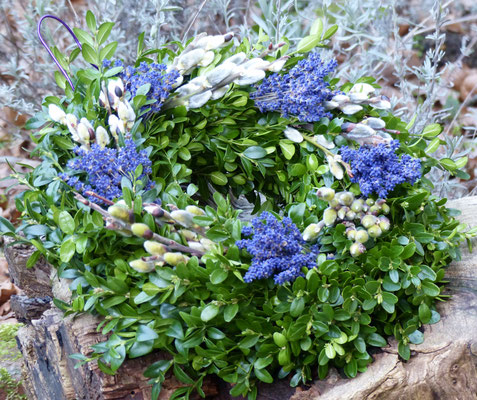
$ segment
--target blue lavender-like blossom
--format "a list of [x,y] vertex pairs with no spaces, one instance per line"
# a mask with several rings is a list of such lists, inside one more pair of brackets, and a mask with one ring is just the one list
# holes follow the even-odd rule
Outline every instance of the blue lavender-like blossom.
[[[93,196],[89,196],[86,192],[90,191],[109,200],[117,199],[122,196],[121,183],[122,178],[126,177],[133,181],[135,172],[138,166],[142,165],[143,170],[138,179],[143,182],[147,180],[147,175],[152,172],[151,163],[145,150],[138,151],[132,139],[125,139],[125,146],[117,149],[105,147],[103,148],[93,143],[89,151],[81,147],[76,147],[74,150],[78,157],[68,161],[67,166],[74,171],[87,172],[87,178],[82,182],[82,175],[71,176],[70,174],[64,173],[59,175],[65,182],[94,202],[102,204],[102,201]],[[148,181],[145,188],[146,190],[151,188],[153,183]]]
[[400,145],[399,140],[394,140],[389,144],[382,143],[375,146],[363,146],[356,150],[343,145],[340,150],[342,159],[350,164],[352,174],[351,181],[359,184],[361,192],[364,196],[368,196],[374,192],[381,198],[386,198],[388,194],[398,185],[406,182],[412,185],[421,177],[421,160],[413,158],[406,154],[403,154],[400,160],[396,152]]
[[328,83],[323,79],[336,68],[337,64],[336,60],[332,60],[325,64],[318,53],[311,53],[308,58],[300,61],[286,74],[282,75],[275,73],[264,79],[260,85],[255,85],[256,91],[250,94],[250,98],[255,100],[255,103],[261,112],[276,111],[280,112],[284,117],[295,116],[301,121],[308,122],[314,122],[319,120],[324,117],[331,117],[331,114],[324,109],[323,102],[330,100],[338,92],[330,91]]
[[133,98],[136,94],[138,89],[145,84],[150,84],[151,86],[146,96],[148,100],[156,100],[156,102],[150,105],[152,114],[159,112],[164,102],[169,96],[174,84],[180,76],[179,72],[176,70],[167,71],[167,67],[165,64],[140,62],[139,67],[127,66],[120,60],[116,60],[112,62],[109,60],[104,60],[102,65],[106,68],[116,67],[120,66],[124,68],[117,76],[123,80],[126,89],[131,93]]
[[275,283],[282,284],[286,282],[293,281],[300,276],[305,276],[302,272],[302,267],[312,268],[316,266],[317,253],[311,251],[305,247],[305,243],[299,230],[290,218],[286,217],[280,222],[275,216],[268,212],[264,212],[259,217],[255,217],[252,221],[252,227],[244,227],[241,235],[252,238],[237,241],[237,246],[241,249],[245,249],[253,256],[251,264],[244,277],[244,281],[249,283],[255,280],[267,278],[273,276]]

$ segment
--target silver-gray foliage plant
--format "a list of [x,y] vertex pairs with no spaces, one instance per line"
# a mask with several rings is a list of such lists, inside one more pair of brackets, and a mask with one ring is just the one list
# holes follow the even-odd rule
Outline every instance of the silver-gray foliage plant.
[[[391,98],[394,107],[404,120],[415,120],[411,133],[416,134],[428,123],[444,121],[448,116],[447,110],[435,111],[434,105],[442,88],[453,84],[442,77],[446,68],[450,71],[460,68],[462,57],[454,64],[447,64],[444,69],[437,69],[445,55],[441,49],[445,39],[444,27],[448,22],[448,8],[451,4],[458,11],[460,1],[443,3],[439,0],[409,1],[407,5],[395,0],[376,1],[372,0],[310,0],[306,1],[294,0],[203,0],[199,1],[163,0],[90,0],[87,5],[101,22],[110,21],[116,22],[112,35],[118,43],[117,54],[128,63],[136,52],[137,38],[140,32],[144,32],[147,47],[158,47],[171,40],[185,41],[189,37],[201,31],[216,33],[233,30],[241,37],[247,37],[253,42],[259,32],[249,29],[256,24],[274,43],[286,36],[293,44],[307,33],[316,16],[322,16],[328,24],[335,23],[340,27],[330,50],[325,52],[325,58],[335,56],[341,60],[337,75],[344,80],[354,81],[363,76],[375,76],[381,84],[386,85],[390,70],[400,94]],[[0,77],[7,77],[0,80],[0,108],[7,106],[21,114],[31,115],[40,106],[43,96],[59,92],[53,76],[55,66],[39,43],[36,34],[36,23],[41,15],[54,14],[75,26],[84,28],[86,8],[80,8],[69,0],[17,0],[13,3],[7,0],[0,0],[0,12],[3,26],[0,31],[3,44],[0,48]],[[57,45],[61,49],[74,49],[73,42],[67,31],[59,24],[47,22],[43,31],[48,43]],[[415,36],[424,34],[433,44],[426,53],[420,66],[409,66]],[[455,158],[462,155],[462,143],[448,140],[447,151],[441,156]],[[440,191],[448,187],[447,177],[435,173],[434,179]],[[409,33],[403,36],[399,35],[400,24],[410,24]],[[462,56],[469,55],[470,47],[463,38]],[[421,94],[425,94],[423,103],[417,100]]]

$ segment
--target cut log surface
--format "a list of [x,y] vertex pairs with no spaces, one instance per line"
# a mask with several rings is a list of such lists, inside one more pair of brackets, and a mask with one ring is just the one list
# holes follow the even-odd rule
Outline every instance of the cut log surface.
[[[260,385],[258,399],[263,400],[360,400],[366,399],[401,400],[477,400],[477,251],[471,256],[463,245],[461,261],[452,263],[447,272],[448,284],[445,291],[453,297],[448,301],[437,305],[442,321],[424,328],[424,344],[411,346],[412,356],[408,362],[401,361],[397,354],[397,344],[392,343],[379,354],[374,355],[374,361],[365,372],[352,379],[344,379],[333,369],[327,379],[315,382],[309,386],[296,389],[290,388],[286,379],[270,385]],[[69,298],[67,282],[50,279],[50,267],[43,261],[32,269],[26,270],[25,264],[32,250],[24,246],[13,246],[5,249],[11,275],[30,300],[22,298],[19,302],[25,312],[24,317],[28,324],[20,330],[17,340],[25,361],[25,371],[27,398],[33,400],[150,400],[150,388],[143,374],[144,369],[153,362],[168,356],[158,353],[135,359],[127,360],[114,377],[103,374],[94,362],[75,369],[76,361],[68,357],[75,353],[89,354],[91,345],[104,340],[104,336],[95,331],[100,319],[89,315],[65,318],[60,310],[52,307],[39,316],[39,312],[28,312],[30,303],[41,297],[52,296],[65,300]],[[449,202],[448,206],[462,210],[460,220],[473,226],[477,225],[477,196]],[[231,399],[228,385],[211,380],[204,385],[209,399],[224,400]],[[166,400],[180,384],[173,379],[166,379],[159,399]]]
[[31,297],[38,297],[51,296],[52,294],[50,275],[51,268],[42,257],[33,268],[27,268],[26,264],[29,258],[36,249],[31,246],[20,244],[11,245],[14,239],[6,236],[4,240],[5,245],[4,249],[5,257],[8,263],[10,277],[13,283],[23,291],[26,296]]

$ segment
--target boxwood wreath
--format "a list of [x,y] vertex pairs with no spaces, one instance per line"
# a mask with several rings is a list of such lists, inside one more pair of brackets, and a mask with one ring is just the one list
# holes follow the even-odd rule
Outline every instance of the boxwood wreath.
[[[2,232],[37,248],[26,264],[30,268],[43,255],[62,278],[71,279],[72,302],[54,301],[68,316],[88,312],[104,318],[98,327],[106,340],[92,347],[92,355],[73,355],[81,363],[96,361],[103,373],[114,374],[125,360],[161,350],[170,356],[153,364],[144,372],[152,384],[153,398],[158,398],[163,380],[171,373],[184,385],[171,398],[188,398],[194,393],[204,396],[201,385],[210,373],[231,384],[231,395],[257,398],[257,383],[288,379],[292,387],[326,377],[330,365],[341,369],[350,379],[368,368],[373,349],[386,346],[388,336],[398,340],[401,359],[410,359],[410,345],[424,341],[420,327],[440,320],[434,304],[447,298],[441,293],[446,266],[459,256],[459,244],[476,234],[454,219],[458,211],[446,208],[446,201],[431,194],[432,184],[426,177],[431,168],[442,168],[463,179],[466,159],[434,159],[431,154],[439,147],[441,126],[432,123],[417,134],[409,134],[414,122],[405,123],[392,113],[391,105],[371,76],[340,85],[333,75],[337,62],[323,59],[320,50],[338,28],[333,26],[326,30],[318,19],[309,34],[292,49],[286,39],[277,45],[262,33],[255,44],[230,34],[208,36],[202,33],[185,44],[176,42],[159,49],[144,49],[144,34],[139,37],[136,63],[128,66],[114,56],[117,43],[107,41],[113,23],[98,24],[90,11],[86,18],[89,31],[73,29],[83,47],[66,56],[52,49],[59,63],[72,77],[55,74],[64,96],[46,96],[42,110],[27,123],[36,146],[34,153],[43,163],[25,175],[13,173],[27,189],[15,201],[23,217],[18,228],[1,218]],[[71,65],[79,54],[93,67],[73,69]]]

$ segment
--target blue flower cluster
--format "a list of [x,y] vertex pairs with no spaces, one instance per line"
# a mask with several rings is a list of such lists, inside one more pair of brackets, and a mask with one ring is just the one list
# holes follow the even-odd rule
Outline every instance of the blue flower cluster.
[[305,247],[305,243],[300,232],[290,218],[286,217],[280,222],[275,216],[267,212],[263,212],[259,217],[255,217],[252,221],[252,227],[244,227],[241,234],[246,237],[253,236],[249,239],[242,239],[236,243],[239,248],[247,250],[253,257],[252,262],[244,277],[244,281],[249,283],[255,280],[267,278],[273,276],[276,284],[283,284],[289,281],[294,281],[298,276],[303,276],[302,267],[312,268],[316,266],[317,253],[311,251]]
[[319,53],[311,53],[308,58],[302,60],[286,74],[282,75],[278,74],[273,74],[263,80],[260,85],[256,85],[257,91],[250,94],[250,98],[255,100],[257,106],[261,112],[278,111],[285,117],[292,115],[297,117],[300,121],[311,122],[319,121],[322,117],[329,117],[332,115],[325,110],[322,103],[331,99],[337,92],[330,91],[328,83],[323,79],[336,68],[337,64],[336,60],[332,60],[325,64],[321,59]]
[[180,75],[176,69],[166,73],[167,67],[165,64],[140,62],[139,67],[128,66],[124,66],[123,62],[115,59],[114,63],[108,60],[104,60],[102,65],[106,68],[116,67],[120,66],[125,68],[118,76],[123,80],[126,89],[130,91],[133,98],[136,94],[138,89],[145,84],[152,85],[147,95],[148,100],[156,100],[156,103],[150,105],[152,114],[159,112],[164,102],[169,96],[174,84]]
[[[133,181],[136,168],[141,164],[143,168],[142,173],[138,179],[144,182],[147,180],[147,175],[152,172],[151,163],[145,150],[138,152],[132,139],[125,139],[125,146],[117,149],[102,147],[93,143],[89,151],[81,147],[76,147],[74,150],[79,157],[68,161],[67,166],[74,171],[86,172],[88,175],[87,182],[83,182],[78,176],[71,176],[67,173],[63,173],[59,175],[63,180],[77,191],[82,193],[92,201],[101,204],[102,201],[92,196],[88,196],[86,192],[90,191],[109,200],[113,200],[122,196],[121,183],[122,178],[126,177]],[[145,190],[150,189],[154,183],[148,181]]]
[[399,140],[394,140],[389,144],[382,143],[375,146],[363,146],[356,150],[352,149],[347,146],[343,146],[340,150],[343,161],[350,163],[352,175],[351,181],[359,184],[361,192],[364,196],[368,196],[374,192],[381,198],[386,198],[389,192],[393,190],[396,186],[405,182],[413,184],[421,177],[421,160],[413,158],[406,154],[403,154],[400,160],[396,152],[400,145]]

